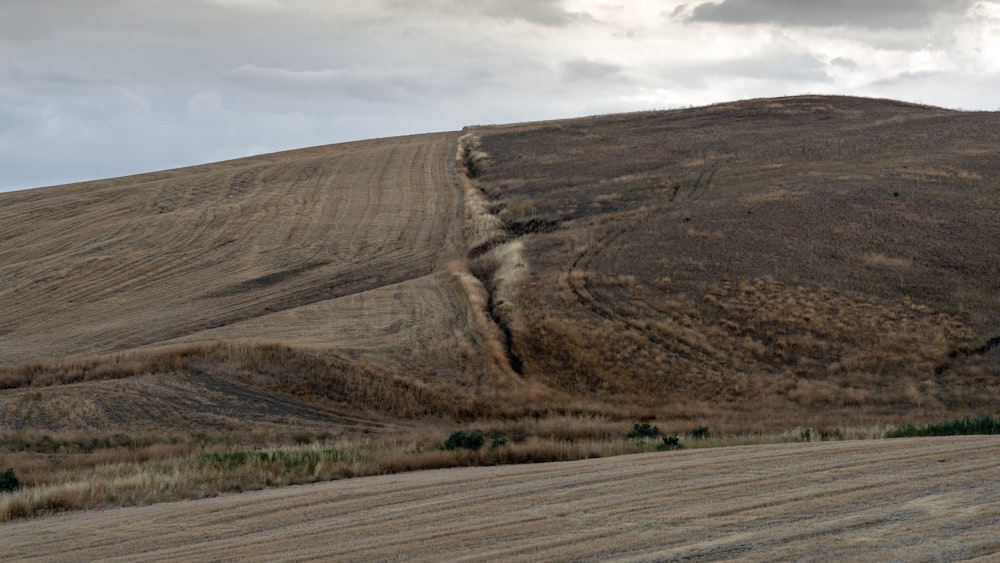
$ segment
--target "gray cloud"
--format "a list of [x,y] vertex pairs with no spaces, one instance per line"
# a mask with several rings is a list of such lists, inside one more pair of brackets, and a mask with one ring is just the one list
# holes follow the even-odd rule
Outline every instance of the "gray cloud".
[[491,0],[483,2],[472,3],[489,15],[496,17],[518,19],[543,25],[554,26],[564,26],[583,19],[581,15],[569,12],[562,8],[560,0]]
[[729,76],[747,77],[765,80],[810,82],[814,81],[825,82],[829,80],[829,76],[825,73],[826,64],[811,53],[774,51],[751,57],[735,58],[722,62],[704,66],[704,72]]
[[846,57],[836,57],[830,61],[831,65],[838,67],[851,70],[855,70],[859,68],[859,66],[853,59]]
[[448,16],[460,15],[467,17],[483,16],[502,19],[523,21],[546,26],[560,27],[589,19],[585,15],[568,11],[562,7],[560,0],[482,0],[475,2],[464,0],[428,0],[418,3],[414,3],[408,0],[386,0],[386,4],[390,9],[425,13],[432,12]]
[[615,64],[581,58],[563,62],[559,65],[560,71],[566,81],[575,82],[593,82],[606,84],[612,82],[616,84],[620,84],[631,81],[624,74],[624,67]]
[[858,27],[872,29],[913,29],[929,25],[937,14],[944,13],[957,14],[963,12],[973,4],[975,0],[836,0],[824,1],[784,0],[724,0],[719,3],[700,3],[690,10],[683,12],[689,21],[713,22],[731,24],[755,24],[764,23],[784,25],[825,27],[838,26]]
[[[1000,88],[993,40],[1000,29],[1000,0],[978,0],[979,11],[962,12],[973,0],[812,2],[805,0],[693,0],[672,14],[674,3],[588,3],[587,13],[575,13],[559,0],[374,0],[350,3],[319,0],[177,0],[170,2],[123,0],[0,0],[0,190],[121,175],[279,150],[374,137],[454,129],[476,123],[499,123],[700,104],[739,98],[821,91],[902,98],[940,105],[993,109]],[[700,22],[768,23],[768,29],[745,29]]]
[[299,71],[282,68],[269,68],[252,65],[243,65],[223,73],[227,79],[242,85],[262,89],[291,92],[301,92],[305,90],[339,93],[356,99],[375,102],[409,99],[424,94],[429,88],[435,78],[420,74],[416,70],[383,69],[360,67]]

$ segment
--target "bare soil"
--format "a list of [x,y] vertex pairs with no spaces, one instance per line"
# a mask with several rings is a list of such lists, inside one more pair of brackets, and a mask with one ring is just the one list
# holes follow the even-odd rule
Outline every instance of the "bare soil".
[[973,559],[999,552],[1000,494],[995,485],[1000,462],[1000,439],[993,437],[951,437],[744,447],[659,453],[562,463],[438,470],[285,488],[203,500],[62,515],[4,525],[0,559],[30,561],[169,561],[224,560],[284,561],[333,560],[463,561],[474,560],[723,560],[774,561],[871,560],[917,561]]

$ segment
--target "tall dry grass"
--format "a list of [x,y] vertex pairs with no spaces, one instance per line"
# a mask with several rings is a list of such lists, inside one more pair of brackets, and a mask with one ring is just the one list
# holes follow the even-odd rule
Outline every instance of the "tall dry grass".
[[474,400],[444,387],[432,387],[418,380],[402,376],[389,366],[381,366],[370,361],[361,362],[326,353],[292,347],[282,343],[245,340],[220,340],[206,343],[179,344],[104,355],[75,356],[52,361],[0,367],[0,388],[39,387],[157,374],[176,377],[195,376],[214,373],[227,377],[239,377],[241,383],[280,393],[290,394],[308,400],[331,401],[358,411],[374,411],[406,418],[429,416],[463,418],[475,416],[485,408]]
[[[190,436],[185,440],[158,438],[132,439],[132,443],[155,442],[141,447],[112,447],[85,454],[0,450],[0,465],[14,468],[24,487],[12,492],[0,494],[0,522],[64,511],[147,504],[184,499],[197,499],[251,490],[363,476],[452,467],[567,461],[663,450],[660,438],[626,439],[629,423],[598,415],[556,416],[531,419],[479,421],[465,426],[479,428],[488,439],[479,450],[446,450],[441,447],[453,427],[430,426],[390,435],[363,437],[346,433],[329,437],[309,436],[309,444],[289,445],[289,437],[271,437],[249,441],[235,441],[233,436]],[[781,431],[727,433],[713,427],[709,438],[697,438],[692,434],[697,422],[677,420],[656,422],[663,435],[676,435],[683,449],[827,440],[883,438],[893,431],[894,426],[796,427]],[[84,439],[66,436],[60,438],[65,446]],[[35,446],[45,441],[36,436],[22,437]],[[299,436],[290,440],[304,442]],[[12,443],[9,436],[2,443]]]

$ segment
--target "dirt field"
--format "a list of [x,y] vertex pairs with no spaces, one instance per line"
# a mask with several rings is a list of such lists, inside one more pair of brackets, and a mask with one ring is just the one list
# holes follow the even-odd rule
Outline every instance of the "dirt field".
[[12,389],[0,394],[0,429],[147,432],[153,429],[208,430],[291,429],[381,419],[375,404],[361,404],[363,413],[345,414],[343,397],[292,397],[246,380],[254,370],[233,366],[241,361],[212,359],[182,366],[178,359],[221,341],[232,342],[250,361],[262,355],[256,343],[277,343],[335,358],[338,373],[375,369],[390,378],[394,372],[418,381],[472,386],[480,369],[467,298],[447,264],[463,256],[462,201],[453,163],[457,133],[440,133],[331,145],[130,177],[0,195],[0,365],[40,364],[68,366],[76,375],[45,381],[45,392],[15,387],[38,387],[39,381],[5,384]]
[[461,198],[455,183],[452,163],[456,135],[445,133],[334,145],[100,182],[0,195],[0,299],[2,303],[0,364],[44,359],[84,352],[108,352],[171,342],[237,337],[282,340],[336,350],[411,349],[464,328],[463,305],[442,284],[443,264],[459,255]]
[[952,560],[989,556],[1000,550],[1000,490],[996,487],[1000,459],[1000,437],[953,437],[744,447],[684,451],[571,462],[488,468],[450,469],[293,487],[196,501],[64,515],[3,525],[0,559],[32,561],[331,560],[624,560],[884,560],[907,561]]

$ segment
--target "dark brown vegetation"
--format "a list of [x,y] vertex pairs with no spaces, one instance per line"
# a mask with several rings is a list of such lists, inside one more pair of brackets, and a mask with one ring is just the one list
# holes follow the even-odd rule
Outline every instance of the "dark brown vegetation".
[[567,121],[473,129],[488,159],[477,179],[514,237],[520,233],[527,273],[517,290],[517,308],[511,319],[512,347],[528,379],[568,392],[682,410],[699,401],[712,404],[706,414],[744,410],[750,419],[777,415],[784,423],[820,411],[834,418],[865,413],[877,418],[994,410],[1000,398],[1000,148],[1000,114],[963,113],[884,100],[831,97],[799,97],[748,101],[687,110],[609,116]]

